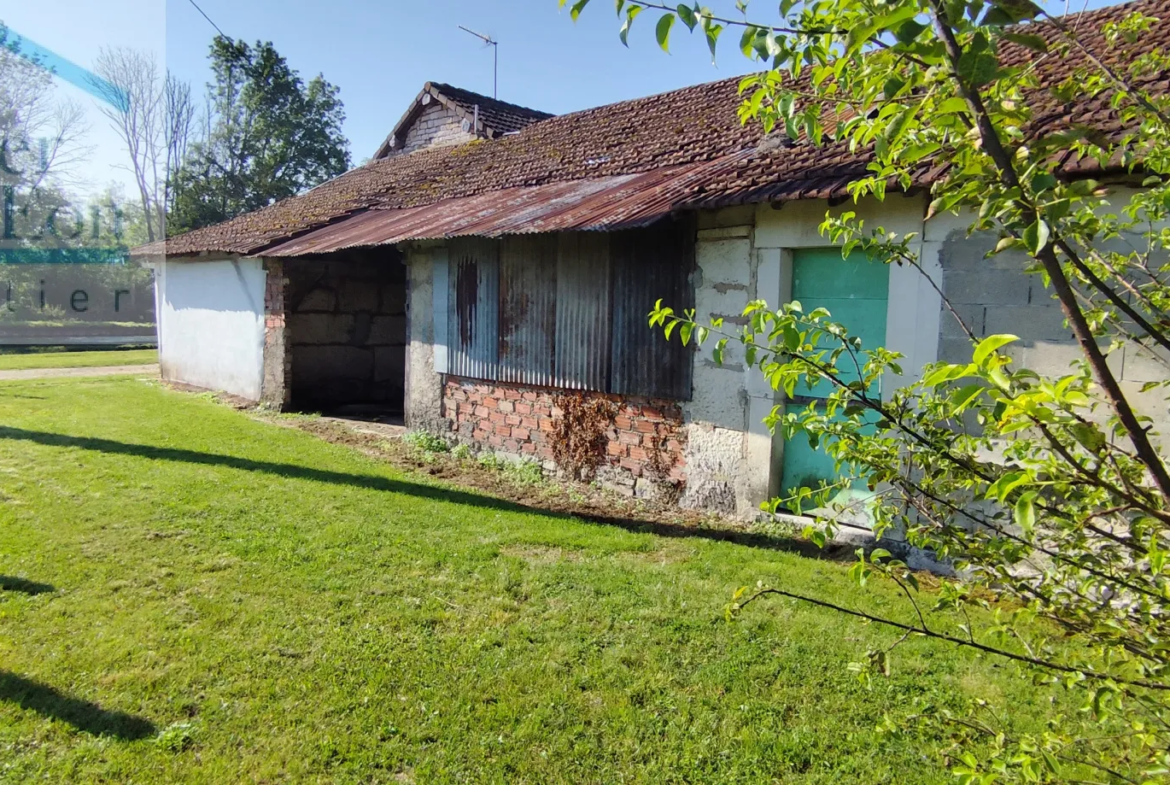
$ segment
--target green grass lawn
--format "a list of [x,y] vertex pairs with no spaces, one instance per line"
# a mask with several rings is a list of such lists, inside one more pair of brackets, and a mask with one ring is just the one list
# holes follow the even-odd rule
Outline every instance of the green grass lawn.
[[908,612],[891,592],[857,593],[840,564],[700,536],[670,537],[523,510],[504,502],[400,473],[347,447],[255,420],[210,400],[127,378],[0,383],[0,653],[0,780],[91,782],[729,782],[952,782],[930,737],[889,738],[874,730],[885,712],[901,723],[922,699],[958,708],[975,696],[1009,708],[1016,724],[1033,728],[1051,707],[1015,666],[914,638],[895,651],[892,676],[867,689],[847,665],[897,637],[888,631],[787,601],[758,604],[729,624],[722,611],[735,587],[763,579],[834,600],[904,617]]
[[122,350],[78,352],[51,352],[20,354],[0,354],[0,370],[17,370],[51,368],[73,368],[130,365],[144,365],[158,362],[157,350],[148,349],[144,350]]

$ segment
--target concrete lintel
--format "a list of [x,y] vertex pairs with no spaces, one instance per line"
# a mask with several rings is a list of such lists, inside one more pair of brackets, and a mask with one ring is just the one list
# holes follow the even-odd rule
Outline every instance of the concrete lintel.
[[707,240],[717,240],[747,238],[751,237],[753,227],[749,225],[737,226],[707,229],[702,229],[697,232],[697,237],[700,242]]

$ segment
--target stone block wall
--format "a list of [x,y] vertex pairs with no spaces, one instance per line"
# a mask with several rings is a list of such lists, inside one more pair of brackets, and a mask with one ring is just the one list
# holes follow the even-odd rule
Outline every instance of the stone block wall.
[[406,353],[406,274],[397,252],[388,249],[330,259],[298,259],[286,261],[288,342],[291,357],[290,392],[292,405],[312,408],[342,404],[371,403],[398,410],[403,406]]
[[[554,442],[557,423],[564,416],[557,399],[568,391],[511,384],[488,383],[448,376],[444,381],[443,413],[452,434],[457,440],[478,448],[540,461],[548,471],[555,471]],[[592,393],[583,393],[587,396],[607,400],[614,405],[614,416],[606,432],[606,448],[596,475],[602,482],[628,495],[651,496],[661,493],[668,487],[679,489],[686,483],[682,407],[676,402],[660,399]]]
[[475,139],[474,134],[463,130],[463,119],[441,104],[435,101],[422,112],[407,132],[401,151],[404,154],[429,147],[459,144]]

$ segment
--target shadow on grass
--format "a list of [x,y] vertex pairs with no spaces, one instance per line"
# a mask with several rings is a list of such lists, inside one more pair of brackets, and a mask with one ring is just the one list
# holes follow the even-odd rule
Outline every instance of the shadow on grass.
[[71,447],[111,454],[131,455],[143,458],[231,468],[245,471],[260,472],[282,477],[351,486],[356,488],[409,495],[421,498],[510,512],[536,513],[618,527],[631,532],[650,533],[665,537],[688,537],[727,542],[758,548],[790,552],[811,558],[855,561],[852,548],[820,548],[808,542],[758,533],[639,520],[591,514],[572,514],[507,501],[476,493],[373,475],[354,474],[283,463],[277,463],[184,449],[135,444],[94,437],[77,437],[10,427],[0,426],[0,439],[17,440],[58,447]]
[[106,710],[93,703],[65,695],[53,688],[0,669],[0,700],[15,703],[23,709],[66,722],[81,731],[100,736],[109,736],[128,741],[146,738],[155,734],[156,728],[150,721],[124,712]]
[[55,588],[52,585],[31,581],[21,578],[10,576],[0,575],[0,591],[8,591],[19,592],[30,595],[35,595],[54,592]]

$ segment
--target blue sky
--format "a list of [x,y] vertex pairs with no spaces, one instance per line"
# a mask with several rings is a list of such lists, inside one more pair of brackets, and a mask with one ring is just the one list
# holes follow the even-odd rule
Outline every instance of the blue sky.
[[[371,155],[427,80],[441,81],[490,95],[492,90],[492,54],[486,45],[456,28],[460,24],[495,37],[499,42],[500,99],[558,114],[748,72],[750,65],[735,48],[735,38],[727,41],[718,65],[713,67],[703,39],[679,34],[669,56],[657,47],[649,13],[635,24],[628,49],[617,39],[618,24],[612,0],[595,0],[575,26],[555,0],[385,0],[378,2],[339,0],[327,4],[305,0],[195,0],[226,34],[247,40],[268,39],[304,77],[320,73],[340,88],[348,117],[345,128],[355,161]],[[173,70],[198,84],[206,80],[206,49],[214,30],[186,0],[167,0],[167,61]],[[734,12],[734,2],[712,4]]]
[[[634,25],[628,50],[617,38],[618,23],[612,0],[594,0],[575,25],[555,0],[332,0],[195,0],[230,37],[270,40],[304,77],[320,72],[341,90],[347,113],[346,129],[355,163],[371,155],[427,80],[442,81],[489,95],[493,89],[491,49],[456,28],[460,24],[495,37],[500,43],[500,99],[558,114],[745,73],[752,67],[737,49],[738,34],[732,31],[722,43],[717,64],[713,65],[704,39],[676,25],[671,55],[661,51],[654,40],[655,15],[646,12]],[[197,84],[206,80],[206,47],[214,30],[186,0],[167,0],[167,60],[171,68]],[[713,10],[735,18],[734,0],[705,0]],[[756,0],[754,18],[775,14],[775,3]],[[1090,7],[1110,4],[1104,0],[1091,0]]]

